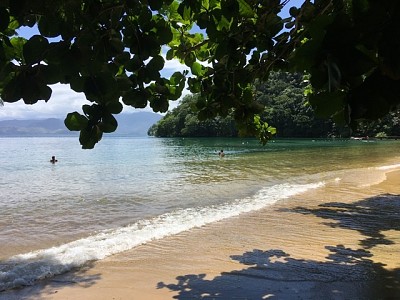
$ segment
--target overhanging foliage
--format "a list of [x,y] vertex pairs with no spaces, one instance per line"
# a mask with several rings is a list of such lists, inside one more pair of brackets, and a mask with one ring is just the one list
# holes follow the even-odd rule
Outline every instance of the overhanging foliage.
[[[21,99],[27,104],[33,104],[40,100],[48,101],[51,97],[51,85],[57,83],[69,84],[72,90],[83,93],[92,104],[84,106],[82,115],[75,112],[68,115],[65,122],[69,130],[80,130],[80,142],[84,148],[93,148],[105,132],[113,132],[118,125],[113,115],[121,112],[123,103],[138,108],[150,105],[155,112],[167,112],[169,100],[178,100],[187,81],[190,92],[202,94],[197,106],[199,119],[227,115],[233,108],[235,121],[249,134],[257,134],[263,143],[272,136],[257,116],[264,108],[256,100],[251,87],[255,80],[266,81],[272,70],[286,70],[309,73],[312,89],[309,100],[319,116],[333,116],[337,122],[354,124],[355,120],[380,117],[397,106],[400,100],[400,39],[400,2],[387,0],[306,0],[301,7],[290,9],[291,17],[284,19],[280,16],[282,7],[291,3],[287,0],[222,0],[145,1],[135,0],[10,0],[0,2],[0,85],[1,99],[6,102],[14,102]],[[191,73],[177,72],[165,79],[160,72],[165,67],[165,59],[161,53],[163,47],[167,47],[166,59],[177,59],[190,68]],[[27,39],[17,36],[16,30],[23,26],[37,26],[40,33]],[[192,31],[194,25],[203,31]]]

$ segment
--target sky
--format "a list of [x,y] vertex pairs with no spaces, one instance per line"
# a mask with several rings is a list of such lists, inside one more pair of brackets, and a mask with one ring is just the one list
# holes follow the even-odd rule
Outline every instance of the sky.
[[[27,105],[21,100],[14,103],[4,103],[4,106],[0,106],[0,120],[25,119],[34,119],[57,118],[64,119],[68,113],[76,111],[83,113],[81,108],[83,104],[90,104],[90,102],[86,100],[83,93],[77,93],[71,90],[69,85],[61,84],[50,85],[52,89],[52,96],[48,102],[42,101],[32,105]],[[164,76],[168,78],[173,72],[187,69],[187,67],[174,60],[170,61],[166,60],[165,66],[161,73]],[[291,6],[300,6],[305,0],[290,0],[289,4],[283,9],[283,16],[289,16],[288,11]],[[37,29],[25,28],[18,33],[23,37],[28,38],[37,33]],[[123,114],[138,111],[153,111],[149,106],[144,109],[135,109],[131,107],[124,106]],[[179,101],[170,102],[170,109],[172,109],[178,105]],[[190,93],[185,87],[182,97]]]
[[[0,120],[29,119],[36,119],[57,118],[64,119],[68,113],[76,111],[82,113],[82,104],[91,104],[91,102],[87,101],[83,93],[77,93],[70,89],[69,84],[55,84],[50,86],[52,90],[52,96],[48,102],[41,100],[32,105],[27,105],[21,100],[14,103],[9,103],[5,102],[4,106],[0,106]],[[188,68],[177,61],[166,61],[163,73],[164,76],[169,76],[174,72],[179,70],[181,71]],[[124,105],[123,113],[129,113],[137,111],[153,111],[150,107],[143,109],[136,109]],[[178,105],[178,101],[170,101],[170,110]],[[185,89],[182,97],[189,93],[189,91]]]

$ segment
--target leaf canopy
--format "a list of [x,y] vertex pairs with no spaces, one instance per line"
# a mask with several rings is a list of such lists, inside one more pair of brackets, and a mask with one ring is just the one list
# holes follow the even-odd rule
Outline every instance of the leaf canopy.
[[[300,7],[290,8],[290,17],[282,17],[283,6],[291,4],[289,0],[268,0],[264,1],[246,0],[167,0],[151,0],[147,1],[115,0],[100,1],[94,0],[20,0],[0,2],[0,97],[3,102],[15,102],[21,99],[27,104],[33,104],[40,100],[48,101],[52,95],[50,85],[57,83],[69,84],[70,88],[85,95],[92,108],[84,108],[84,115],[68,115],[66,121],[68,128],[81,131],[80,140],[84,148],[92,148],[101,138],[103,133],[115,130],[117,125],[113,116],[122,110],[122,104],[140,108],[150,105],[154,111],[166,112],[170,101],[179,99],[186,84],[191,93],[199,93],[198,116],[202,118],[226,116],[231,109],[239,127],[254,133],[264,142],[274,133],[256,117],[263,109],[249,88],[258,80],[266,81],[273,70],[310,73],[310,102],[319,114],[354,126],[357,120],[379,118],[396,108],[400,102],[400,40],[400,2],[389,0],[305,0]],[[190,68],[191,74],[186,72],[174,73],[169,79],[162,75],[166,60],[176,59]],[[16,30],[24,26],[37,26],[40,34],[30,37],[18,37]]]

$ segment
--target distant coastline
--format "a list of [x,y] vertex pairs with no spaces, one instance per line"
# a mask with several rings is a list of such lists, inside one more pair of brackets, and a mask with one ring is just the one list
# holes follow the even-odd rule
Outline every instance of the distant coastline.
[[[51,136],[75,136],[79,135],[79,132],[71,132],[66,127],[63,119],[53,118],[49,118],[45,119],[40,119],[18,120],[14,119],[6,120],[0,120],[0,137],[10,137]],[[149,112],[137,112],[135,113],[117,115],[116,118],[118,122],[118,128],[114,134],[132,136],[147,136],[147,130],[163,116],[158,114]]]

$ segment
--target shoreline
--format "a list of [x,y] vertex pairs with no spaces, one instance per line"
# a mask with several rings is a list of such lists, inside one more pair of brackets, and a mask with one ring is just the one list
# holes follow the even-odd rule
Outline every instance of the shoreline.
[[324,187],[291,197],[262,210],[248,213],[147,243],[130,250],[90,264],[83,268],[40,282],[30,287],[0,293],[0,299],[170,299],[214,299],[257,299],[272,297],[280,299],[318,299],[323,298],[352,299],[383,299],[387,297],[400,297],[400,229],[398,211],[400,204],[400,170],[388,170],[384,182],[370,186],[355,185],[344,181],[329,183]]

